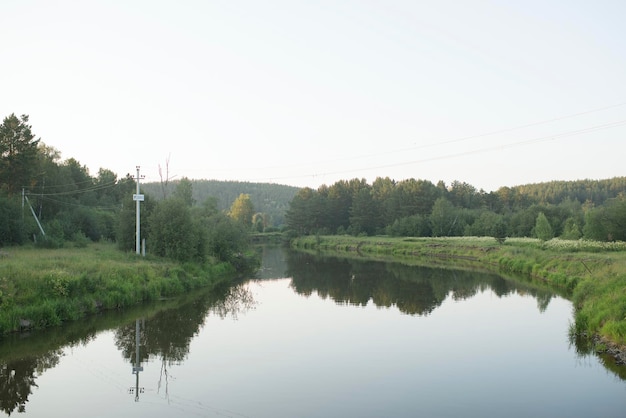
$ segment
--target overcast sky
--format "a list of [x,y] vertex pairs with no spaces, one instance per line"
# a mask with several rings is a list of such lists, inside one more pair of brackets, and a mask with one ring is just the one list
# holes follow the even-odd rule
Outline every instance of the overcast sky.
[[75,158],[95,175],[102,166],[120,175],[135,174],[137,164],[148,181],[157,181],[168,160],[170,177],[267,182],[316,188],[342,179],[388,177],[394,179],[461,180],[488,191],[507,186],[554,180],[601,179],[626,175],[626,1],[575,1],[355,0],[267,1],[93,1],[5,0],[0,15],[1,62],[0,116],[28,114],[36,137],[61,152],[63,159]]

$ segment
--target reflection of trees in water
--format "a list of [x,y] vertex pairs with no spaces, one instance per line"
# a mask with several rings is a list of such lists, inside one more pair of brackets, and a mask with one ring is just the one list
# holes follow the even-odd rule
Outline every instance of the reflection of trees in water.
[[41,375],[46,369],[51,368],[57,365],[62,354],[62,350],[54,350],[40,356],[32,357],[26,357],[10,361],[5,363],[0,366],[0,409],[8,415],[16,411],[20,413],[24,413],[28,398],[32,392],[32,388],[38,386],[35,382],[37,376]]
[[[218,289],[182,304],[176,308],[162,311],[147,319],[140,321],[140,326],[136,328],[136,323],[130,323],[117,329],[115,333],[116,346],[122,351],[124,357],[128,359],[135,367],[144,362],[151,358],[160,358],[161,366],[159,380],[157,384],[159,392],[164,385],[165,396],[168,397],[169,366],[182,363],[187,357],[191,340],[199,331],[208,315],[212,313],[222,318],[230,316],[236,319],[238,314],[247,311],[255,304],[251,293],[241,285]],[[139,354],[137,354],[137,340],[139,340]],[[137,329],[141,330],[137,338]]]
[[[36,379],[47,370],[57,366],[66,346],[85,345],[95,338],[100,330],[118,327],[120,320],[129,324],[116,329],[116,344],[133,365],[135,361],[135,322],[127,322],[134,316],[113,312],[106,315],[89,317],[63,326],[32,334],[27,339],[22,335],[10,335],[3,338],[0,359],[0,410],[9,416],[15,412],[25,412],[28,399],[32,392],[33,387],[37,387]],[[201,296],[180,305],[180,308],[161,311],[142,322],[140,341],[140,361],[144,361],[153,356],[160,356],[162,361],[162,373],[167,379],[167,366],[182,361],[186,358],[190,341],[202,325],[206,316],[211,313],[223,318],[229,316],[236,318],[239,314],[251,308],[254,304],[251,294],[240,284],[230,288],[226,286],[213,292]],[[149,309],[141,312],[154,312]]]
[[260,246],[259,248],[262,260],[262,267],[256,272],[255,277],[258,279],[273,279],[286,277],[286,267],[285,252],[283,248],[278,246]]
[[522,287],[497,275],[481,272],[441,269],[382,262],[320,257],[305,253],[288,252],[288,273],[292,278],[292,286],[298,294],[310,295],[314,291],[324,298],[328,297],[337,302],[358,305],[365,305],[371,300],[376,306],[385,307],[395,306],[403,313],[415,315],[427,315],[440,305],[449,296],[456,300],[471,298],[479,292],[490,289],[500,297],[513,293],[530,294],[537,298],[539,309],[544,312],[552,296],[550,292]]
[[[198,332],[208,314],[212,313],[223,318],[230,315],[236,318],[239,313],[246,311],[252,307],[254,303],[251,293],[241,285],[230,287],[226,287],[183,304],[176,308],[159,312],[155,315],[142,321],[140,341],[141,353],[140,361],[145,361],[154,356],[160,357],[169,365],[183,362],[187,356],[191,340]],[[119,328],[115,331],[116,346],[122,351],[125,358],[134,361],[136,352],[135,323],[133,322]]]
[[82,321],[71,323],[65,326],[31,333],[4,336],[2,340],[2,352],[0,356],[0,410],[9,415],[16,411],[20,413],[26,412],[26,406],[33,387],[38,387],[35,380],[49,369],[57,366],[63,354],[64,348],[79,345],[84,345],[95,338],[96,331],[93,325],[94,317]]
[[[239,314],[251,309],[254,305],[252,294],[242,285],[225,287],[185,303],[174,309],[162,311],[151,317],[140,322],[139,348],[139,362],[142,363],[153,357],[161,358],[161,369],[158,384],[159,391],[164,381],[165,395],[168,396],[168,367],[174,364],[179,364],[185,360],[189,352],[189,346],[192,339],[199,331],[208,315],[212,313],[222,318],[230,316],[236,319]],[[135,323],[130,323],[117,329],[115,333],[116,346],[123,352],[123,356],[136,366],[137,350],[137,332]]]
[[223,319],[229,316],[236,320],[240,313],[244,313],[253,308],[255,304],[252,294],[247,288],[240,284],[240,285],[229,288],[225,297],[219,299],[214,302],[209,309],[209,312]]

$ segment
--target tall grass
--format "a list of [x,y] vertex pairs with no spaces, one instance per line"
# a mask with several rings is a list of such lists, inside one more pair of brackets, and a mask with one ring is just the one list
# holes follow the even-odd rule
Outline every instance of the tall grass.
[[232,266],[226,264],[202,265],[183,265],[157,258],[143,257],[120,252],[112,244],[98,243],[83,248],[65,249],[53,249],[13,248],[5,249],[0,260],[0,335],[25,327],[40,328],[57,325],[105,309],[116,309],[175,295],[187,291],[214,284],[235,274]]

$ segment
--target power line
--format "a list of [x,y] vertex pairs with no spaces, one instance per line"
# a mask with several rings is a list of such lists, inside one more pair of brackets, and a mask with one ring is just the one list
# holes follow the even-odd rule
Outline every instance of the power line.
[[69,206],[80,207],[92,209],[109,210],[115,210],[119,209],[119,206],[99,206],[87,205],[59,200],[44,196],[43,197],[35,194],[31,194],[31,196],[40,198],[42,200],[55,203],[62,205]]
[[[309,163],[306,165],[318,165],[363,159],[365,158],[378,157],[382,155],[388,155],[452,144],[458,143],[474,139],[482,138],[499,134],[508,133],[531,127],[544,125],[555,122],[579,117],[620,107],[626,106],[626,102],[623,102],[611,105],[566,115],[501,129],[490,131],[484,133],[464,136],[447,140],[398,149],[378,152],[374,154],[366,154],[350,157],[346,157]],[[258,170],[283,169],[302,167],[301,163],[258,167],[252,168]],[[228,171],[237,171],[242,168],[234,167],[227,170],[219,170],[223,172]],[[304,176],[290,176],[281,178],[309,177],[309,175]],[[275,179],[280,179],[280,177],[272,177]],[[338,173],[329,173],[333,175]]]
[[94,191],[104,190],[118,186],[118,183],[107,183],[100,185],[94,185],[93,187],[82,189],[62,192],[50,193],[45,193],[27,192],[26,195],[37,196],[60,196],[78,194]]
[[382,165],[364,167],[346,170],[340,170],[314,174],[282,176],[274,176],[265,180],[276,180],[292,178],[323,177],[323,176],[365,171],[376,169],[389,168],[442,160],[450,159],[502,149],[505,149],[528,144],[560,139],[560,138],[588,133],[620,126],[626,124],[626,119],[622,120],[580,129],[519,141],[511,143],[466,151],[458,153],[444,155],[409,161]]

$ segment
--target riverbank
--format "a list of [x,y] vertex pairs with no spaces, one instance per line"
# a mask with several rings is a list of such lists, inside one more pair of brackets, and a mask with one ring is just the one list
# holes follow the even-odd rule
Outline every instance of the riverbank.
[[603,344],[596,344],[596,350],[600,350],[609,345],[613,356],[622,362],[626,361],[626,243],[602,243],[586,241],[567,241],[554,239],[546,242],[534,239],[507,239],[501,243],[490,237],[408,238],[329,236],[307,236],[294,239],[290,244],[295,248],[324,251],[358,253],[366,257],[392,257],[398,259],[408,258],[432,265],[452,264],[467,268],[478,267],[502,274],[518,274],[544,283],[563,292],[573,302],[575,309],[575,322],[571,334],[594,341],[603,341]]
[[104,310],[119,309],[184,293],[196,289],[214,286],[231,278],[236,274],[234,267],[226,263],[209,264],[179,263],[155,257],[140,257],[133,253],[120,252],[112,243],[93,243],[84,248],[42,249],[19,247],[3,249],[0,253],[0,335],[27,329],[38,329],[59,325],[67,321],[73,321]]

